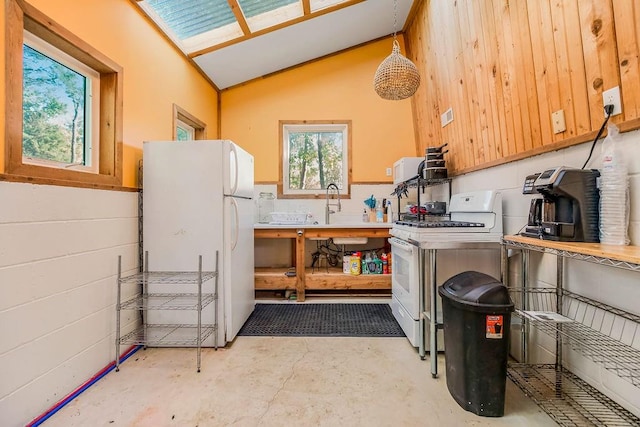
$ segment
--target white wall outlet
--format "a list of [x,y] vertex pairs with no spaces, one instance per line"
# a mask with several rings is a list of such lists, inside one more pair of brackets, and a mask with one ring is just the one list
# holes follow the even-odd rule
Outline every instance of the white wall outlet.
[[392,168],[386,168],[386,176],[392,176]]
[[441,116],[441,126],[444,127],[453,121],[453,113],[452,108],[450,108],[444,112]]
[[[615,105],[611,116],[614,116],[622,113],[622,109],[620,91],[619,85],[603,92],[603,105]],[[606,118],[606,112],[604,112],[605,116]]]
[[563,110],[558,110],[552,113],[552,118],[553,130],[554,134],[562,133],[562,132],[566,131],[566,126],[564,112]]

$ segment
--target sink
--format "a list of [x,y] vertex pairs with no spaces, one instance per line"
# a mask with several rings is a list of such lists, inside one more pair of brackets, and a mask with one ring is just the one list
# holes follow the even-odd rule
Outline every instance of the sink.
[[335,237],[332,239],[335,245],[340,245],[366,244],[368,241],[368,237]]

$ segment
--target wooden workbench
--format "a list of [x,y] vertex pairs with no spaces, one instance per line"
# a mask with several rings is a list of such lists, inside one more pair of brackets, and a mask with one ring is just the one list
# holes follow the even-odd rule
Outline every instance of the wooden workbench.
[[284,226],[280,227],[268,226],[254,229],[254,238],[269,239],[290,239],[294,242],[295,264],[295,277],[286,276],[287,268],[256,268],[255,275],[255,290],[278,290],[295,289],[297,300],[301,302],[305,301],[305,291],[310,290],[325,290],[378,289],[391,290],[391,275],[351,275],[343,273],[341,262],[338,268],[330,268],[326,271],[313,271],[305,266],[306,239],[366,237],[371,238],[389,238],[389,225],[382,225],[368,227],[360,225],[356,227],[304,226]]

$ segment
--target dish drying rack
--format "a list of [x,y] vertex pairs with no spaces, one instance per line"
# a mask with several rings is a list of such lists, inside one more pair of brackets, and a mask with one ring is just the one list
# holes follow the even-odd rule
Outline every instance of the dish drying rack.
[[270,224],[283,225],[298,225],[305,224],[307,220],[307,213],[295,212],[270,212],[271,219]]

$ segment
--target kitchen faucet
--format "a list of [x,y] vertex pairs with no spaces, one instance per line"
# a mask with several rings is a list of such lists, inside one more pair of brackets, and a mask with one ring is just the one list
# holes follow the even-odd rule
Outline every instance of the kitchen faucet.
[[[330,209],[332,205],[337,207],[337,211],[341,211],[340,194],[338,186],[334,183],[330,183],[326,188],[326,202],[325,219],[325,223],[328,224],[330,223],[330,214],[337,212]],[[337,203],[333,204],[330,203],[330,190],[335,189],[337,201]]]

